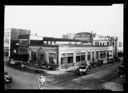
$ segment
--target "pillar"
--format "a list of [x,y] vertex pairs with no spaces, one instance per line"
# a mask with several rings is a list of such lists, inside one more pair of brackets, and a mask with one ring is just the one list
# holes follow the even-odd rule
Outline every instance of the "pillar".
[[58,68],[61,69],[61,53],[58,53]]
[[98,59],[100,59],[100,52],[99,50],[99,54],[98,57],[99,55]]
[[31,57],[31,50],[29,48],[28,52],[29,54],[28,63],[30,63]]
[[76,64],[76,52],[74,52],[73,55],[73,61],[75,67]]
[[106,60],[107,58],[107,50],[105,51],[106,53]]

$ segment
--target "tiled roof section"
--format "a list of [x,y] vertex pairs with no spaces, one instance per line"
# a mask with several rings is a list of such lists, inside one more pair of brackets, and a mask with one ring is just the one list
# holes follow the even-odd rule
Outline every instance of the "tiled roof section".
[[43,37],[43,40],[46,41],[67,41],[80,42],[87,43],[89,41],[84,41],[72,39],[59,38],[49,37]]

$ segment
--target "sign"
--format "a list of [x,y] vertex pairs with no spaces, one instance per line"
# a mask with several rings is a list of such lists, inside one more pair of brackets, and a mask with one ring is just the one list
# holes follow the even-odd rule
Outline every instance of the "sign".
[[78,33],[75,35],[75,39],[85,41],[91,42],[92,40],[92,34],[87,32],[80,32],[82,33]]

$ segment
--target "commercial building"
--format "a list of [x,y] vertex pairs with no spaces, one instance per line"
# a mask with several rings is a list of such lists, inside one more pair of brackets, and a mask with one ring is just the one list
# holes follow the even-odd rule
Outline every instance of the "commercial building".
[[[99,38],[95,36],[94,38],[91,33],[82,32],[81,36],[77,34],[76,33],[77,37],[76,39],[52,38],[54,37],[41,37],[37,40],[35,37],[34,39],[30,38],[31,36],[30,34],[28,37],[28,44],[24,44],[25,41],[23,37],[26,37],[22,35],[19,36],[19,41],[23,41],[21,42],[23,43],[19,42],[18,53],[21,54],[25,54],[25,53],[29,55],[28,59],[28,63],[32,63],[38,65],[39,67],[45,64],[49,64],[53,63],[57,65],[57,68],[66,68],[71,66],[75,66],[87,61],[94,62],[97,60],[105,60],[113,58],[116,56],[117,56],[116,53],[117,48],[116,46],[117,38],[105,37],[101,37]],[[84,35],[84,36],[82,35],[83,33]],[[37,37],[39,36],[34,36]],[[85,40],[84,38],[85,36]],[[81,39],[82,37],[82,41]]]
[[[118,39],[114,37],[102,36],[101,36],[87,32],[76,33],[72,39],[59,38],[49,37],[45,37],[36,35],[32,35],[30,34],[30,30],[16,29],[12,28],[14,29],[9,29],[5,31],[4,42],[4,50],[9,53],[7,54],[12,58],[16,58],[16,56],[17,56],[19,60],[24,60],[29,63],[34,64],[40,67],[45,64],[49,64],[53,63],[57,65],[57,68],[66,68],[71,66],[75,66],[87,61],[92,62],[94,62],[98,60],[105,60],[117,57],[117,41]],[[7,50],[8,48],[8,52]]]

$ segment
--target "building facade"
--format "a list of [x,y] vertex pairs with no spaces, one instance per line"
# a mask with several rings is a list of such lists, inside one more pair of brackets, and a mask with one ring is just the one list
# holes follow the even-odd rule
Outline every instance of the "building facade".
[[40,67],[45,64],[49,64],[53,63],[56,64],[58,69],[65,68],[69,67],[74,66],[80,65],[81,63],[89,61],[90,62],[94,62],[98,60],[106,60],[111,59],[117,56],[116,54],[117,48],[117,38],[105,37],[98,37],[97,35],[93,36],[92,37],[92,33],[84,32],[80,33],[78,33],[75,35],[75,39],[53,38],[55,37],[46,37],[28,34],[18,34],[18,42],[14,44],[16,45],[16,44],[18,45],[17,52],[18,54],[27,55],[28,55],[27,62],[30,63],[34,64]]
[[19,42],[19,37],[18,39],[19,35],[29,35],[30,34],[30,30],[22,29],[12,28],[8,28],[10,29],[5,29],[4,34],[4,56],[12,57],[12,54],[17,53],[18,53],[18,47],[17,43]]

